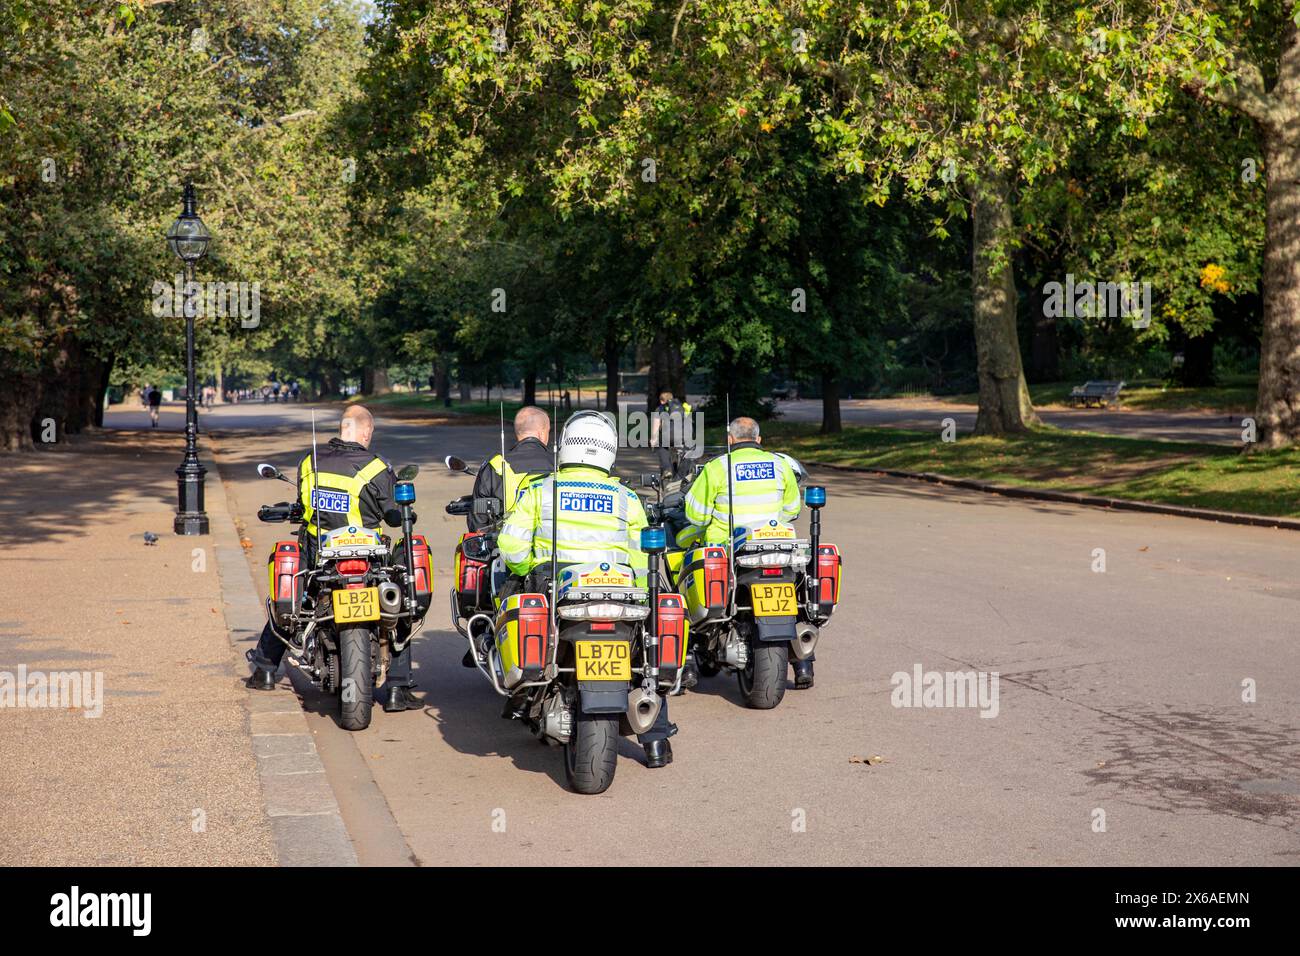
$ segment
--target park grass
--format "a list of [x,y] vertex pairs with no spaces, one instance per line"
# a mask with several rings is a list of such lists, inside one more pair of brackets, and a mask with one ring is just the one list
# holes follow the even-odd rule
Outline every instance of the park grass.
[[[1242,455],[1238,447],[1137,439],[1041,427],[1022,435],[1002,437],[959,435],[954,442],[942,442],[938,433],[847,426],[839,435],[819,435],[816,425],[780,422],[763,424],[764,443],[807,462],[876,469],[931,473],[1003,484],[1271,516],[1300,517],[1300,448]],[[708,436],[711,443],[720,440],[720,434]]]
[[[1120,408],[1138,411],[1202,411],[1212,413],[1247,413],[1254,409],[1257,396],[1257,382],[1252,376],[1233,376],[1225,379],[1223,384],[1217,386],[1189,388],[1167,387],[1157,382],[1138,382],[1126,385],[1121,394]],[[1083,382],[1059,382],[1029,385],[1030,398],[1035,406],[1044,408],[1069,407],[1068,399],[1072,388]],[[950,404],[976,404],[978,396],[974,393],[945,396],[935,396],[935,400]]]

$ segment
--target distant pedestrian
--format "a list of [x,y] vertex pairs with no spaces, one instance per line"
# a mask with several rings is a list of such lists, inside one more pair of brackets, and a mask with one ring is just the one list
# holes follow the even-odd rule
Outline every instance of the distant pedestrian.
[[300,383],[295,379],[291,384],[290,389],[291,398],[295,403],[299,401],[300,397]]
[[160,406],[162,399],[162,394],[156,386],[151,386],[148,395],[148,403],[151,422],[151,428],[157,428],[159,420]]

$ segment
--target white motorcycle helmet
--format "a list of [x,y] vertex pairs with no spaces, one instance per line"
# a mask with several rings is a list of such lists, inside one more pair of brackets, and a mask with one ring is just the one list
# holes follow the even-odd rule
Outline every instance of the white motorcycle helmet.
[[559,465],[585,465],[611,471],[617,454],[618,440],[617,429],[609,416],[599,411],[588,410],[578,412],[571,416],[565,424],[560,440],[558,454]]
[[798,460],[788,454],[777,452],[775,454],[789,463],[796,476],[798,486],[802,488],[807,478],[807,474],[804,468]]

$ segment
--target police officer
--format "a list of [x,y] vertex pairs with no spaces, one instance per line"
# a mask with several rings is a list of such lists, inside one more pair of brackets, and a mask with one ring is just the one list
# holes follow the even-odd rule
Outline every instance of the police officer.
[[[638,496],[610,474],[617,452],[617,431],[607,415],[594,411],[579,411],[566,422],[558,448],[559,472],[526,485],[498,538],[498,547],[509,570],[520,578],[533,574],[530,586],[542,589],[545,585],[537,572],[548,573],[553,546],[558,566],[592,562],[606,562],[631,566],[638,586],[646,586],[648,561],[640,546],[640,531],[649,523]],[[669,739],[677,728],[668,721],[666,699],[651,730],[638,736],[650,768],[664,767],[673,760]],[[552,506],[553,484],[559,504],[552,541]],[[566,490],[579,490],[582,495],[566,496]],[[591,507],[592,499],[600,499],[600,507]],[[516,579],[513,590],[524,586],[521,580]]]
[[[690,523],[677,534],[677,545],[687,548],[701,544],[726,544],[730,526],[753,528],[775,520],[793,522],[798,516],[801,506],[798,475],[792,457],[762,450],[759,424],[751,418],[742,416],[733,420],[728,427],[728,443],[733,474],[728,480],[728,455],[720,455],[706,464],[687,492],[684,504],[685,519]],[[814,679],[813,657],[803,661],[792,659],[796,689],[812,688]],[[761,463],[771,463],[771,468],[754,468]],[[684,673],[683,686],[688,683]]]
[[661,474],[676,476],[680,459],[680,452],[675,456],[672,450],[685,447],[687,438],[688,418],[691,413],[691,405],[685,401],[677,399],[671,391],[662,391],[659,396],[660,402],[655,411],[651,424],[651,444],[656,447]]
[[[549,474],[553,466],[553,456],[547,445],[550,433],[550,420],[543,410],[534,406],[524,406],[515,414],[514,423],[515,444],[505,453],[504,461],[500,453],[493,456],[477,474],[473,491],[474,500],[491,499],[499,503],[498,516],[513,508],[521,485],[533,478]],[[482,530],[491,524],[487,517],[471,514],[467,518],[470,531]]]
[[[306,566],[314,565],[317,536],[339,527],[356,526],[379,532],[381,521],[395,527],[401,522],[392,497],[396,478],[387,460],[368,449],[375,429],[372,415],[364,406],[354,405],[343,412],[338,435],[318,452],[314,468],[312,452],[308,452],[298,465],[297,482],[304,522],[300,534]],[[255,650],[247,654],[253,669],[247,684],[252,689],[271,690],[275,688],[275,677],[286,646],[274,633],[268,621]],[[419,705],[411,692],[410,642],[391,660],[385,684],[379,694],[386,712],[400,712]],[[335,491],[343,495],[316,496],[313,502],[313,491]],[[335,505],[346,502],[346,510],[332,510]],[[330,511],[323,506],[326,499],[330,500]]]

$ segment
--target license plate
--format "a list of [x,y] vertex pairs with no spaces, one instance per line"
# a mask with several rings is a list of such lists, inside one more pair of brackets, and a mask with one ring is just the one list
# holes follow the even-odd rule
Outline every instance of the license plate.
[[755,616],[761,617],[774,616],[793,616],[797,614],[797,606],[794,585],[787,583],[777,584],[753,584],[750,588]]
[[368,588],[338,590],[332,591],[332,600],[335,624],[340,624],[380,620],[377,586]]
[[578,681],[618,681],[627,682],[631,680],[630,644],[626,641],[584,641],[575,642],[576,656],[576,675]]

